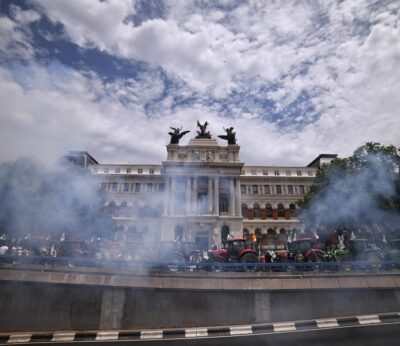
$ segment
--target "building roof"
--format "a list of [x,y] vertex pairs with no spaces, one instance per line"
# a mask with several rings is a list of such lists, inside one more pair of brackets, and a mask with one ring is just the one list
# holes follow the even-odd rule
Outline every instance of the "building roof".
[[307,165],[307,167],[311,167],[315,165],[315,163],[316,163],[322,159],[323,158],[329,158],[333,159],[337,158],[338,155],[336,154],[321,154],[316,158],[311,162],[311,163]]

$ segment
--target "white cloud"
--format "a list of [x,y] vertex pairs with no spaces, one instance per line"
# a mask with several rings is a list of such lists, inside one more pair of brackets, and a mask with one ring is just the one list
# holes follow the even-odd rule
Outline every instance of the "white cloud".
[[[195,8],[195,2],[170,2],[164,19],[150,19],[136,27],[128,19],[136,12],[132,1],[66,1],[60,2],[41,0],[39,4],[51,20],[63,23],[66,33],[71,40],[82,47],[94,46],[116,56],[143,61],[163,68],[176,83],[176,88],[165,95],[166,85],[161,75],[151,69],[137,80],[120,78],[111,82],[104,82],[94,74],[85,74],[69,69],[31,65],[32,70],[22,80],[16,71],[8,74],[4,68],[0,79],[0,95],[7,104],[0,112],[4,124],[2,136],[4,141],[10,140],[10,132],[19,133],[24,140],[17,144],[13,151],[3,146],[1,156],[10,158],[18,154],[44,152],[54,157],[71,148],[81,148],[89,150],[102,161],[159,162],[164,158],[169,126],[183,126],[195,132],[195,120],[208,121],[215,136],[222,133],[222,126],[235,126],[242,151],[242,159],[249,164],[304,164],[323,151],[346,155],[368,140],[399,145],[400,73],[398,67],[400,48],[399,2],[394,1],[381,4],[362,1],[284,2],[253,1],[236,7],[227,1],[225,8]],[[231,118],[227,118],[212,101],[222,100],[232,89],[247,95],[249,90],[259,98],[273,102],[280,119],[289,123],[292,116],[294,126],[281,127],[265,120],[265,111],[251,100],[242,99],[240,105],[232,104],[230,98],[223,100],[230,106]],[[0,18],[0,50],[11,42],[30,43],[17,29],[17,21],[28,23],[38,17],[34,12],[14,15],[14,21],[5,17]],[[198,100],[192,105],[172,108],[173,96],[193,96]],[[311,98],[304,104],[289,106],[305,93]],[[274,86],[273,92],[260,91],[262,86]],[[297,110],[299,114],[289,115],[287,107]],[[315,111],[303,112],[306,106],[313,106]],[[146,114],[145,105],[150,106],[151,114]]]
[[12,19],[5,16],[0,16],[0,60],[20,58],[27,59],[32,58],[33,50],[30,40],[30,32],[27,25],[40,19],[40,14],[32,10],[22,10],[17,6],[13,5],[11,8]]

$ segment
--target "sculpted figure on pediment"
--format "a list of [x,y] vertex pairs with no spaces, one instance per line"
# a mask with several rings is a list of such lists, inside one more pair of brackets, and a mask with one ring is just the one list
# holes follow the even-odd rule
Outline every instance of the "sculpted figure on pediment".
[[201,155],[200,151],[194,151],[193,154],[193,161],[201,161]]
[[206,161],[210,162],[214,161],[214,154],[213,152],[209,150],[208,152],[207,150],[206,157]]
[[199,127],[200,131],[197,131],[197,134],[196,138],[199,139],[211,139],[211,136],[209,131],[206,131],[208,125],[209,125],[207,121],[203,124],[201,124],[198,120],[197,122],[197,126]]
[[190,132],[191,131],[185,131],[181,132],[182,128],[182,126],[179,130],[179,128],[169,127],[174,131],[167,133],[171,136],[170,143],[171,144],[179,144],[179,140],[186,134]]
[[228,141],[228,145],[236,144],[236,132],[233,132],[234,128],[232,127],[226,129],[224,128],[222,128],[226,131],[226,135],[219,135],[218,137],[220,138]]

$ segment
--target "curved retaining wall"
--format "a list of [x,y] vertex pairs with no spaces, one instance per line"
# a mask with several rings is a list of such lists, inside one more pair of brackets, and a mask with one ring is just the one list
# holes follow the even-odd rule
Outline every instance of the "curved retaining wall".
[[24,331],[159,328],[244,324],[282,321],[398,311],[400,310],[400,276],[351,276],[328,278],[321,277],[272,279],[264,277],[255,279],[226,278],[182,277],[132,276],[111,274],[0,270],[0,331]]

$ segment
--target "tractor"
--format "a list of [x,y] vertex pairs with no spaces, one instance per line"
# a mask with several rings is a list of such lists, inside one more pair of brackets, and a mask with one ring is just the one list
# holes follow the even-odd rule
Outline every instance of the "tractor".
[[158,261],[167,264],[168,271],[174,271],[183,270],[187,267],[184,265],[188,264],[190,270],[190,264],[194,264],[199,263],[202,261],[201,255],[199,250],[196,250],[195,242],[161,242],[159,247],[158,254]]
[[324,252],[317,248],[312,238],[302,238],[294,241],[288,244],[288,249],[280,251],[276,254],[277,258],[276,261],[279,262],[326,262]]
[[351,239],[349,241],[348,248],[344,250],[336,250],[336,259],[339,261],[357,261],[379,262],[385,260],[385,255],[383,251],[378,247],[369,245],[368,240],[366,239]]
[[227,240],[227,243],[225,247],[221,249],[212,250],[208,251],[208,262],[213,264],[217,268],[219,267],[214,264],[223,263],[259,263],[259,257],[253,249],[248,247],[244,238],[236,238],[234,239]]

